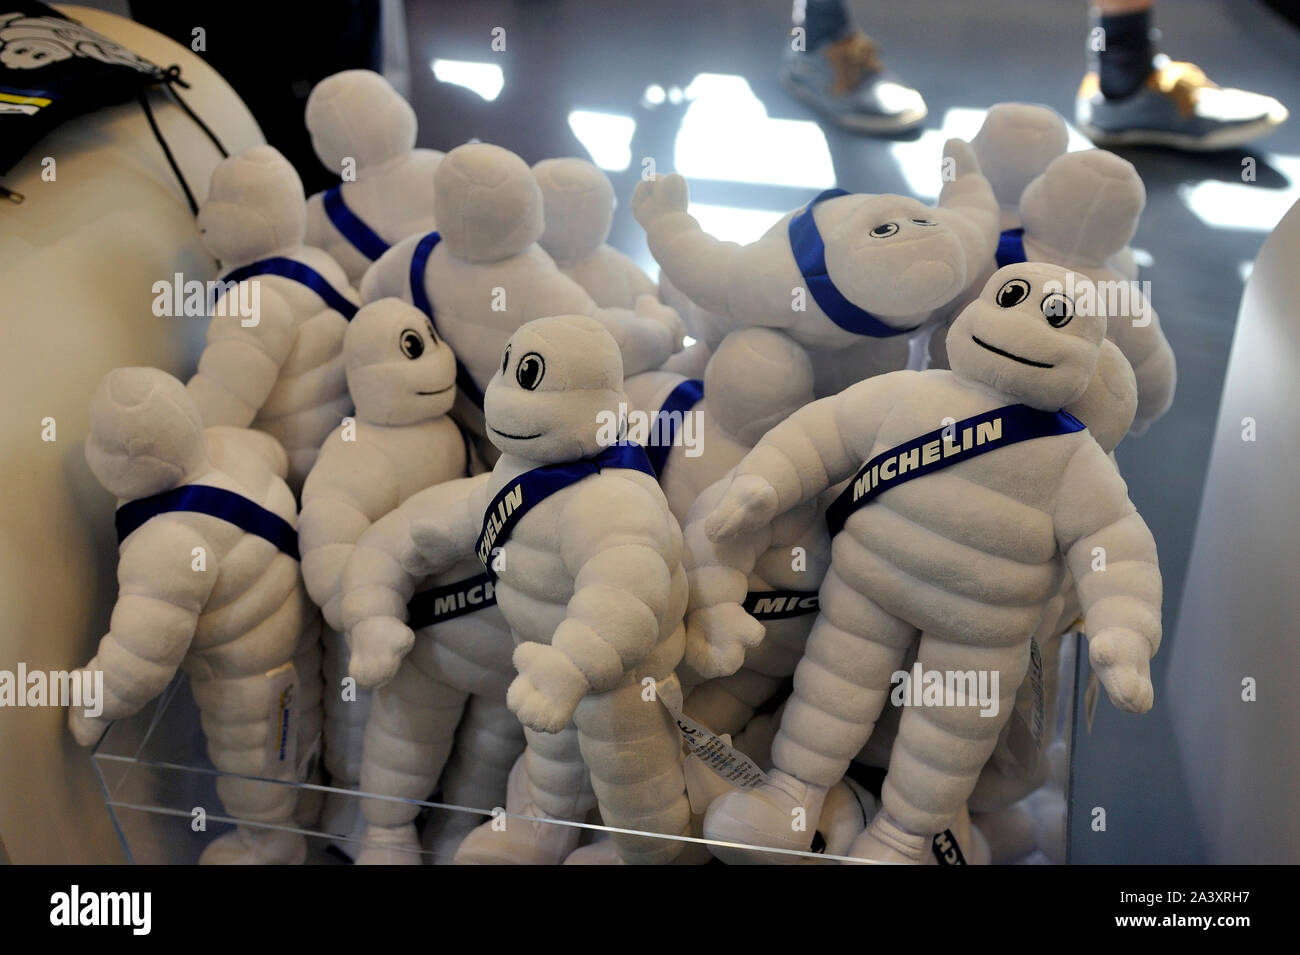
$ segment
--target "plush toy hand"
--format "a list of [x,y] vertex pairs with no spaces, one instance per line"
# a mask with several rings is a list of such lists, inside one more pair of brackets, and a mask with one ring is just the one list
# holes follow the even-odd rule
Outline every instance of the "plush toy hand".
[[689,192],[686,180],[678,174],[674,173],[664,177],[659,176],[639,182],[633,196],[631,204],[634,217],[642,227],[648,229],[655,220],[673,213],[686,212],[689,204]]
[[969,143],[959,138],[950,138],[945,143],[943,154],[944,159],[943,170],[946,181],[951,181],[968,174],[982,174],[978,159]]
[[639,317],[655,320],[668,329],[674,353],[680,350],[685,332],[685,327],[681,318],[676,309],[659,301],[654,295],[646,293],[637,297],[635,304],[635,314]]
[[68,712],[68,725],[71,732],[78,745],[85,747],[91,746],[99,740],[111,721],[100,717],[87,717],[83,707],[70,706]]
[[732,675],[742,667],[746,650],[758,646],[765,634],[765,627],[736,603],[723,603],[690,611],[686,619],[686,634],[685,663],[706,679],[720,678]]
[[1108,627],[1089,639],[1089,659],[1113,704],[1121,710],[1138,713],[1147,712],[1152,707],[1154,694],[1149,667],[1150,649],[1146,638],[1137,632],[1125,628]]
[[1149,428],[1154,419],[1139,419],[1135,418],[1129,428],[1128,434],[1135,437],[1143,435]]
[[348,634],[350,653],[349,674],[362,686],[368,688],[378,688],[389,682],[396,674],[404,657],[414,645],[414,632],[398,619],[391,617],[374,617],[357,623]]
[[512,658],[518,674],[508,689],[507,705],[524,726],[539,732],[557,733],[571,722],[578,704],[590,689],[587,679],[568,657],[553,646],[532,642],[523,642],[516,647]]
[[710,540],[721,541],[742,532],[756,529],[773,520],[779,514],[779,499],[777,491],[763,478],[756,475],[747,474],[738,476],[733,480],[722,498],[705,520],[705,531]]

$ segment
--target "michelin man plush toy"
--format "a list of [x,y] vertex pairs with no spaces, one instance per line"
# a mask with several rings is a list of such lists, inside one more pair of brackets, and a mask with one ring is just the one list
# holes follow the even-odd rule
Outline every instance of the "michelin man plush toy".
[[989,108],[979,130],[970,142],[983,174],[987,178],[999,205],[1000,227],[1003,231],[1020,227],[1019,202],[1026,186],[1046,169],[1051,162],[1067,151],[1069,135],[1064,119],[1056,111],[1042,105],[1019,103],[999,103]]
[[179,668],[189,674],[212,762],[222,773],[215,786],[227,814],[248,823],[210,843],[199,860],[204,863],[302,863],[307,853],[303,835],[293,832],[296,788],[242,777],[255,776],[291,782],[300,777],[300,761],[309,760],[320,726],[319,619],[301,583],[295,530],[296,503],[282,477],[287,466],[283,450],[263,435],[218,427],[206,437],[198,412],[180,382],[156,368],[121,368],[107,374],[92,399],[86,458],[97,480],[118,499],[119,591],[109,630],[85,670],[104,673],[104,714],[92,720],[71,709],[68,723],[79,744],[92,745],[108,721],[133,714],[165,689]]
[[679,174],[639,182],[633,201],[633,213],[646,231],[650,249],[669,281],[701,308],[744,324],[780,328],[812,354],[818,396],[825,396],[872,375],[908,367],[909,341],[975,281],[992,259],[998,238],[998,204],[968,144],[954,138],[945,145],[943,188],[936,208],[899,195],[852,195],[837,189],[824,191],[807,206],[786,215],[759,240],[744,246],[711,238],[688,213],[687,183]]
[[[486,429],[501,454],[492,473],[436,486],[414,496],[363,536],[346,570],[342,607],[351,642],[353,675],[364,685],[382,685],[396,674],[414,639],[404,619],[416,579],[476,555],[495,579],[498,604],[515,635],[514,664],[519,674],[509,688],[508,705],[524,725],[529,748],[514,774],[511,790],[526,792],[527,804],[506,804],[511,813],[579,822],[597,805],[607,826],[684,836],[690,833],[691,814],[681,769],[681,737],[663,700],[680,693],[673,670],[682,656],[687,585],[680,563],[681,534],[642,448],[631,443],[602,446],[603,420],[626,404],[619,347],[601,323],[587,316],[557,316],[529,322],[511,336],[485,393]],[[488,822],[465,838],[456,861],[558,863],[576,846],[577,829],[509,818],[504,829]],[[618,854],[626,862],[665,863],[682,855],[687,843],[614,833]]]
[[[904,711],[882,790],[883,807],[849,853],[869,860],[920,863],[929,856],[931,838],[957,818],[996,742],[1028,664],[1031,637],[1060,582],[1059,555],[1063,555],[1085,609],[1092,665],[1116,706],[1140,713],[1152,705],[1149,661],[1160,640],[1160,579],[1154,542],[1108,456],[1077,419],[1059,410],[1081,396],[1094,376],[1107,319],[1079,308],[1061,290],[1077,280],[1060,267],[1030,262],[1001,268],[948,332],[953,372],[907,372],[874,378],[806,407],[769,433],[741,464],[704,528],[717,541],[760,526],[848,478],[850,482],[828,510],[832,566],[820,591],[820,614],[811,634],[771,752],[775,768],[764,785],[718,798],[708,811],[704,832],[712,839],[805,849],[806,834],[791,831],[791,810],[801,807],[815,819],[824,794],[871,735],[909,648],[924,672],[998,674],[997,707],[982,707],[963,697]],[[1095,569],[1098,547],[1106,553],[1105,573]]]
[[434,172],[445,155],[437,150],[415,148],[417,124],[414,110],[380,74],[367,70],[347,70],[325,78],[314,87],[306,103],[305,120],[316,154],[330,172],[343,177],[343,183],[308,199],[306,243],[324,249],[342,266],[351,285],[358,284],[367,268],[395,243],[413,234],[424,234],[435,229],[433,193]]
[[209,194],[197,217],[206,248],[221,262],[226,290],[213,304],[205,349],[187,387],[206,424],[258,428],[277,438],[289,455],[289,485],[297,492],[310,469],[321,443],[351,410],[340,351],[344,332],[359,303],[341,267],[323,250],[303,245],[306,211],[301,181],[291,165],[273,148],[259,145],[222,161],[214,170]]
[[658,367],[681,345],[682,329],[678,315],[648,294],[638,298],[635,312],[622,308],[600,308],[577,282],[565,275],[537,242],[543,233],[543,194],[530,168],[517,156],[501,147],[473,142],[450,151],[435,173],[435,214],[440,231],[405,239],[386,252],[364,276],[361,292],[366,302],[393,295],[412,302],[432,318],[437,331],[459,355],[457,416],[481,434],[482,390],[494,373],[507,340],[522,324],[540,317],[572,313],[592,315],[618,342],[629,374]]
[[563,273],[583,287],[599,307],[634,308],[640,295],[659,295],[655,284],[629,257],[606,244],[612,223],[615,199],[612,183],[602,170],[589,161],[576,158],[556,158],[542,161],[531,167],[543,196],[545,228],[539,243]]
[[[414,822],[419,806],[407,801],[427,798],[439,780],[468,697],[475,694],[475,723],[504,727],[504,733],[466,734],[472,757],[465,762],[470,778],[490,776],[481,787],[494,794],[485,809],[504,801],[507,772],[525,744],[518,723],[505,710],[505,692],[512,676],[513,639],[499,611],[492,606],[490,580],[468,562],[422,584],[408,620],[420,635],[397,678],[378,692],[373,708],[365,691],[345,697],[340,691],[348,671],[348,651],[339,632],[326,633],[325,761],[335,784],[395,798],[363,801],[359,807],[367,825],[357,862],[420,862]],[[469,474],[472,452],[458,427],[447,414],[455,398],[455,356],[424,315],[412,305],[391,297],[361,308],[343,339],[345,368],[356,414],[328,437],[304,486],[300,530],[303,578],[333,632],[344,628],[340,607],[344,568],[363,533],[419,490]],[[326,831],[351,833],[347,815],[359,806],[357,797],[327,800]]]

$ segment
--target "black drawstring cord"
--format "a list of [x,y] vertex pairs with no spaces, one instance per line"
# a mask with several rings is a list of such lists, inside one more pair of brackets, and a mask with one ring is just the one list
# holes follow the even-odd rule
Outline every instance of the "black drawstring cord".
[[217,136],[199,117],[174,87],[179,86],[187,89],[191,86],[180,75],[180,66],[173,64],[166,69],[162,71],[162,78],[164,88],[172,99],[181,107],[209,138],[223,157],[229,157],[229,153]]
[[148,103],[147,90],[142,86],[137,92],[137,97],[152,131],[183,190],[193,214],[197,217],[198,211],[198,206],[188,185],[176,162],[174,157],[156,122],[151,108]]

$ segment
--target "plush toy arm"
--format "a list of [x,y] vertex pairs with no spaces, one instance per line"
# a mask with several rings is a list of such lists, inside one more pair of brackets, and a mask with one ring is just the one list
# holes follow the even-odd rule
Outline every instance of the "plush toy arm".
[[658,302],[651,295],[642,295],[636,300],[636,312],[617,307],[600,309],[592,313],[592,317],[603,324],[617,343],[623,360],[625,376],[659,368],[668,357],[680,348],[684,329],[675,310]]
[[868,457],[888,407],[901,399],[899,390],[910,380],[908,372],[897,372],[865,379],[837,395],[809,403],[767,433],[735,469],[727,492],[705,520],[706,535],[716,541],[763,526],[795,506],[807,502],[852,475]]
[[977,262],[968,263],[968,276],[972,281],[979,276],[983,263],[992,259],[997,245],[1001,213],[997,199],[990,184],[981,171],[978,159],[970,144],[954,137],[945,143],[942,170],[943,183],[938,202],[939,208],[952,209],[963,214],[967,222],[953,221],[953,227],[967,233],[962,237],[972,242],[971,247],[982,250]]
[[220,469],[226,469],[224,462],[233,461],[237,457],[251,457],[258,460],[280,479],[287,480],[288,468],[288,456],[280,442],[272,435],[256,429],[219,425],[203,429],[209,445],[210,458]]
[[[90,745],[98,739],[108,721],[132,715],[166,688],[188,651],[200,615],[220,572],[210,547],[200,534],[177,522],[164,520],[147,524],[133,533],[118,562],[119,596],[112,612],[109,632],[101,639],[97,652],[83,670],[103,673],[102,713],[89,717],[84,707],[70,708],[68,718],[71,731],[80,745]],[[195,570],[196,548],[201,548],[205,558],[205,570]]]
[[725,477],[702,492],[693,504],[683,531],[684,543],[683,563],[686,570],[690,594],[686,620],[685,663],[706,679],[728,676],[737,671],[743,663],[745,650],[759,645],[765,633],[765,627],[744,610],[743,605],[749,590],[749,575],[753,572],[759,556],[771,544],[771,525],[764,525],[752,533],[738,535],[722,543],[711,541],[705,532],[705,518],[721,499],[730,481]]
[[1172,403],[1176,382],[1175,356],[1161,328],[1158,315],[1150,303],[1134,284],[1127,300],[1136,305],[1132,315],[1108,317],[1107,337],[1119,347],[1132,366],[1138,389],[1138,406],[1131,432],[1139,435],[1157,418],[1164,414]]
[[1147,526],[1127,496],[1125,483],[1097,443],[1087,436],[1067,465],[1054,513],[1056,533],[1083,608],[1091,662],[1113,703],[1121,709],[1143,713],[1152,706],[1153,694],[1148,664],[1161,642],[1161,580],[1155,543]]
[[[264,286],[260,289],[260,305],[255,324],[244,326],[245,320],[235,316],[210,318],[204,350],[199,360],[197,372],[187,384],[187,390],[197,406],[205,425],[249,426],[268,397],[296,341],[297,328],[290,308],[281,296]],[[240,295],[239,290],[231,290],[226,296]]]
[[406,238],[391,247],[367,269],[361,280],[359,291],[362,303],[369,304],[385,297],[397,297],[411,303],[410,286],[410,268],[415,249],[424,236],[417,234]]

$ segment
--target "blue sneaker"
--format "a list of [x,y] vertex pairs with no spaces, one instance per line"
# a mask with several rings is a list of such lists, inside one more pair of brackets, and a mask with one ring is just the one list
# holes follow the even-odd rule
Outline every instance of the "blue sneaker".
[[778,75],[786,90],[835,124],[853,131],[871,134],[900,132],[914,128],[926,118],[927,108],[920,93],[900,83],[885,70],[880,62],[876,44],[862,32],[856,32],[844,38],[805,52],[786,48]]
[[1198,67],[1160,55],[1153,60],[1153,71],[1140,89],[1123,99],[1107,99],[1100,91],[1097,74],[1089,73],[1083,80],[1076,101],[1076,126],[1098,146],[1150,144],[1197,151],[1216,150],[1241,146],[1273,130],[1288,118],[1288,109],[1272,97],[1243,90],[1222,88],[1210,81]]

